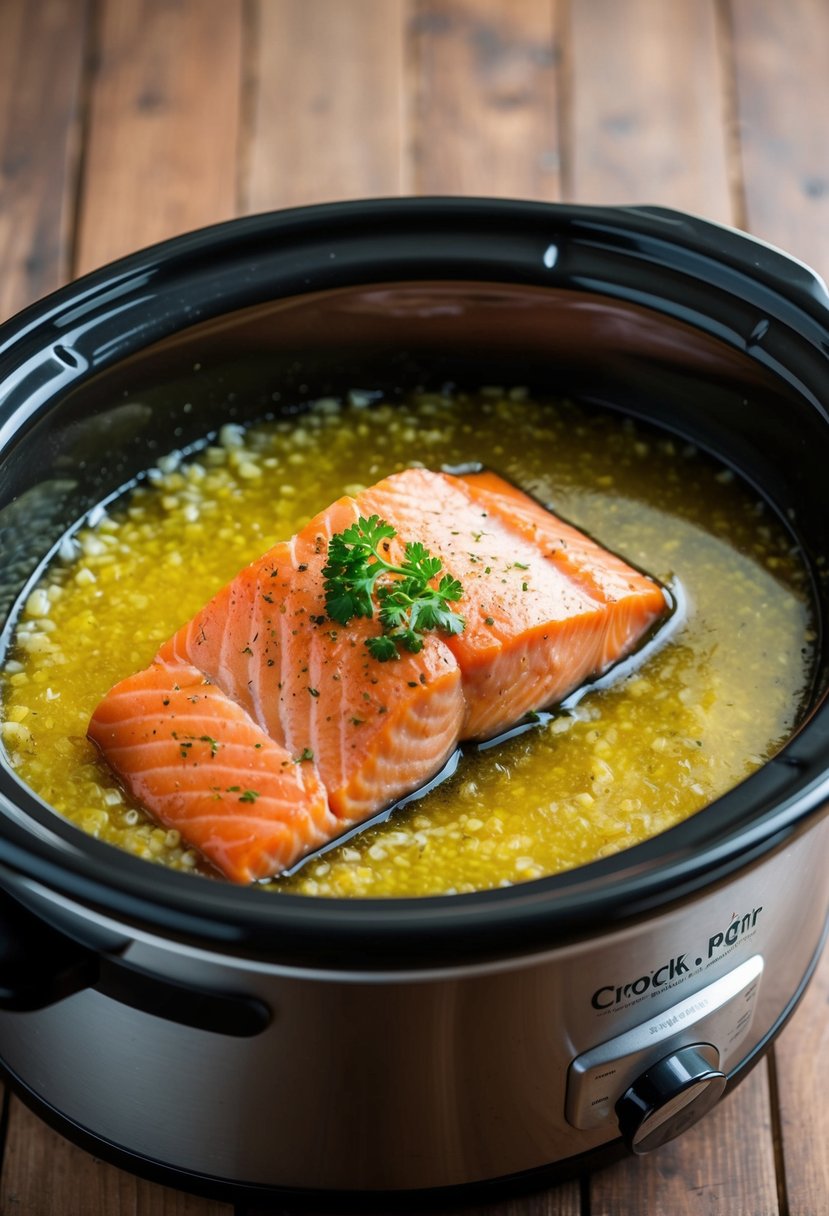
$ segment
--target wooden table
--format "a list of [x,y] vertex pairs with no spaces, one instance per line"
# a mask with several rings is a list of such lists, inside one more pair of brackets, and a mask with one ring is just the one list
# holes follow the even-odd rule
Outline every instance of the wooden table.
[[[457,193],[675,206],[750,230],[827,272],[829,263],[829,8],[827,0],[264,0],[0,0],[0,318],[74,276],[135,248],[195,227],[249,212],[338,198],[405,193]],[[802,1005],[766,1060],[708,1119],[649,1158],[624,1163],[538,1195],[486,1208],[491,1216],[704,1216],[826,1216],[829,1197],[829,956],[825,958]],[[227,1204],[188,1197],[121,1173],[62,1140],[7,1094],[0,1131],[4,1137],[0,1209],[23,1216],[233,1216]]]

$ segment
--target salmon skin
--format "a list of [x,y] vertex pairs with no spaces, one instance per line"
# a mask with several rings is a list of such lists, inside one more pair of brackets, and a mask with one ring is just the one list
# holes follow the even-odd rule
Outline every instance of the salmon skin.
[[[270,877],[422,786],[444,766],[461,740],[486,740],[507,730],[529,712],[550,707],[633,652],[671,609],[664,587],[556,516],[527,494],[492,472],[457,475],[410,468],[336,502],[244,570],[161,647],[152,666],[115,686],[96,709],[88,733],[123,784],[160,822],[175,829],[227,877],[240,883]],[[376,617],[338,624],[326,616],[324,574],[330,538],[373,514],[395,527],[390,560],[398,560],[406,541],[420,541],[464,587],[457,606],[466,623],[460,634],[427,633],[419,653],[401,650],[394,661],[379,662],[364,644],[381,631]]]

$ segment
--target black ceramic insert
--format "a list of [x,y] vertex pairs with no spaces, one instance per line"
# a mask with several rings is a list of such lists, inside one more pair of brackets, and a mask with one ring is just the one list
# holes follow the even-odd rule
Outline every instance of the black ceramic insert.
[[[541,395],[566,393],[644,419],[714,452],[754,484],[787,524],[812,573],[819,624],[829,605],[822,555],[829,551],[824,481],[829,458],[829,302],[821,283],[798,263],[739,234],[673,212],[453,199],[403,199],[303,209],[231,222],[143,251],[67,287],[0,328],[0,623],[63,529],[173,448],[188,445],[226,421],[299,411],[316,396],[358,388],[394,396],[418,386],[520,384]],[[30,879],[90,906],[185,939],[289,962],[402,967],[493,957],[563,942],[672,903],[754,862],[821,815],[826,801],[829,715],[824,703],[829,653],[821,642],[815,690],[803,728],[777,758],[710,808],[650,842],[578,870],[510,889],[453,897],[392,901],[337,901],[273,895],[161,870],[88,838],[48,809],[0,761],[0,884],[25,902]]]

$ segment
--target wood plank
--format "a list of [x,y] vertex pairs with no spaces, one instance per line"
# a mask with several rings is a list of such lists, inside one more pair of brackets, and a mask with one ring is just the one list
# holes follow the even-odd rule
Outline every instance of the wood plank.
[[13,1098],[0,1187],[0,1212],[24,1216],[138,1216],[232,1216],[232,1208],[224,1204],[187,1195],[137,1178],[100,1161],[71,1144],[45,1125],[17,1099]]
[[557,7],[552,0],[415,0],[410,28],[409,87],[412,95],[413,153],[413,189],[420,194],[456,193],[554,200],[560,196],[557,89],[558,85]]
[[242,70],[242,0],[107,0],[103,7],[98,34],[98,55],[90,102],[76,271],[83,272],[132,250],[199,226],[231,217],[236,211],[236,178]]
[[591,0],[590,4],[570,5],[568,87],[565,110],[568,116],[563,172],[566,198],[589,203],[644,203],[677,207],[728,224],[733,214],[723,113],[726,86],[714,0],[624,0]]
[[74,176],[79,149],[78,132],[85,43],[89,18],[88,0],[3,0],[0,45],[0,321],[59,285],[68,275],[74,199]]
[[732,0],[735,72],[748,227],[755,234],[816,266],[824,275],[829,275],[829,125],[829,6],[825,0],[792,0],[782,5],[773,0]]
[[792,1216],[804,1216],[826,1210],[829,1198],[829,1105],[826,1100],[826,1076],[829,1068],[829,952],[825,950],[816,973],[802,1003],[775,1046],[775,1080],[780,1109],[780,1133],[787,1196]]
[[249,70],[249,130],[243,170],[242,211],[254,211],[355,197],[396,195],[403,189],[403,0],[256,0]]
[[628,1159],[590,1177],[591,1216],[616,1216],[620,1213],[646,1213],[650,1216],[709,1216],[713,1213],[760,1216],[777,1216],[778,1206],[774,1160],[771,1145],[772,1116],[766,1064],[762,1061],[738,1088],[696,1126],[652,1154],[639,1159]]

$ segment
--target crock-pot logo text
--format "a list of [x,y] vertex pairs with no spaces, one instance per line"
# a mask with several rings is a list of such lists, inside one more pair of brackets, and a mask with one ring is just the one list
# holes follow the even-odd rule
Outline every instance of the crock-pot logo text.
[[714,960],[726,950],[736,945],[743,937],[752,932],[763,909],[761,905],[740,916],[733,915],[727,927],[709,936],[705,954],[680,953],[663,962],[656,968],[632,980],[619,984],[608,984],[597,989],[592,995],[591,1004],[595,1010],[607,1010],[643,996],[650,991],[672,986],[685,976]]

